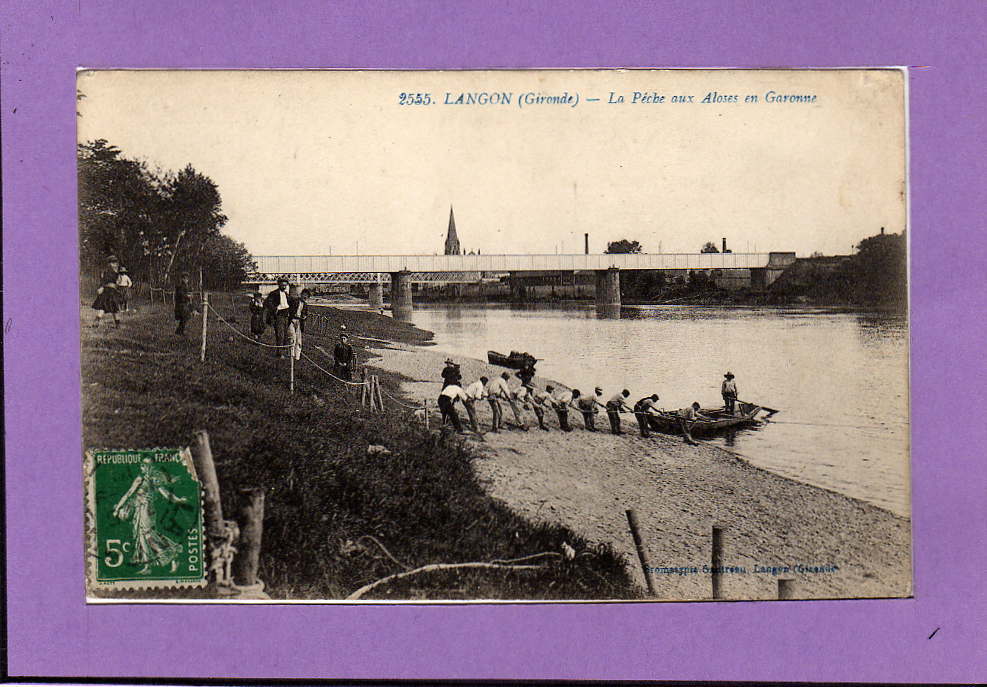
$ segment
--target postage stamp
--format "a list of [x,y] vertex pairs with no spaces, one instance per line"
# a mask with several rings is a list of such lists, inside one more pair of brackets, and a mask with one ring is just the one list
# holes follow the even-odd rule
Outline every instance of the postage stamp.
[[206,582],[203,545],[203,524],[201,490],[189,449],[159,449],[142,450],[91,450],[86,452],[84,472],[87,498],[86,509],[87,581],[88,591],[115,589],[139,589],[204,586]]

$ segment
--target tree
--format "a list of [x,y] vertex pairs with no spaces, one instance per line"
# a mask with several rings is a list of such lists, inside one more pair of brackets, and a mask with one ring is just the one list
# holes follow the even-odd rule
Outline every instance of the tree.
[[907,243],[906,236],[904,232],[900,234],[880,234],[863,239],[857,247],[857,253],[852,257],[850,267],[852,275],[854,300],[858,303],[872,305],[893,305],[903,310],[907,305]]
[[256,271],[257,267],[251,255],[244,244],[222,234],[218,234],[205,242],[202,249],[199,264],[203,270],[205,288],[229,290],[243,281],[250,272]]
[[706,242],[702,248],[700,252],[703,253],[718,253],[720,252],[715,243],[711,242]]
[[609,242],[605,251],[606,254],[637,254],[642,252],[642,245],[637,241],[622,239],[617,241]]

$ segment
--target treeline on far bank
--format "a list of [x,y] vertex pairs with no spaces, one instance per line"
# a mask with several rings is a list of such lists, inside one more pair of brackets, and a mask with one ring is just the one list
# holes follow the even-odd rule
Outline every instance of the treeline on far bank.
[[[691,303],[735,305],[795,305],[802,304],[878,308],[904,312],[907,308],[907,237],[903,232],[899,234],[881,233],[861,240],[853,255],[831,256],[816,255],[798,259],[765,289],[755,289],[747,285],[729,285],[730,270],[700,270],[667,272],[646,270],[624,270],[620,275],[622,303],[629,304]],[[572,300],[593,300],[592,274],[577,284],[542,285],[536,288],[509,289],[507,283],[485,285],[482,293],[452,285],[430,289],[415,297],[417,301],[502,302],[550,302]],[[633,241],[623,240],[609,245],[635,245]]]
[[765,289],[726,288],[715,271],[691,271],[686,275],[671,277],[660,272],[626,272],[621,274],[621,293],[623,302],[698,302],[714,304],[752,304],[785,305],[802,304],[874,307],[905,311],[907,307],[907,241],[905,232],[890,234],[883,231],[879,234],[863,239],[852,255],[836,256],[814,255],[808,258],[799,258]]

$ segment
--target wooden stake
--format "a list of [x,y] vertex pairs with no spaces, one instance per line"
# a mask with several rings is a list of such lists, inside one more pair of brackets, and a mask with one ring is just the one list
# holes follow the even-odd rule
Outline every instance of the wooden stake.
[[639,526],[635,510],[627,509],[626,513],[633,540],[635,545],[644,576],[649,596],[654,597],[656,594],[651,573],[651,569],[639,530]]
[[424,421],[426,430],[429,430],[429,426],[430,424],[428,408],[427,399],[423,399],[422,403],[423,407],[424,415]]
[[384,404],[382,394],[379,382],[379,377],[375,375],[374,378],[375,387],[377,394],[379,407],[383,412]]
[[778,587],[778,594],[777,598],[780,600],[789,600],[795,598],[795,582],[794,578],[783,577],[779,577],[777,581]]
[[712,578],[712,599],[723,599],[722,584],[723,550],[723,535],[725,527],[713,526],[712,531],[712,552],[711,556]]
[[[195,432],[191,451],[198,478],[202,484],[206,538],[209,546],[210,556],[225,542],[225,530],[219,486],[208,434],[205,430],[199,430]],[[209,573],[209,581],[214,584],[217,580],[215,570]]]
[[361,406],[365,406],[368,393],[368,382],[364,379],[361,389]]
[[202,294],[202,335],[200,357],[200,361],[204,363],[206,355],[207,335],[208,311],[208,293],[204,292]]
[[243,503],[240,513],[240,536],[237,554],[234,560],[234,580],[236,584],[244,586],[257,584],[257,575],[262,538],[265,493],[263,488],[242,489]]
[[289,366],[290,370],[289,385],[289,390],[292,394],[294,390],[294,357],[293,346],[289,351]]

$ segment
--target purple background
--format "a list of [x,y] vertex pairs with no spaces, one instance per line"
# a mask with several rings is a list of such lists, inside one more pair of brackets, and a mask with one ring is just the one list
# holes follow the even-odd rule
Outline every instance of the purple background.
[[[137,1],[5,2],[2,65],[6,412],[9,669],[13,676],[113,676],[399,678],[609,678],[910,681],[987,679],[984,633],[985,506],[983,322],[985,265],[983,207],[985,180],[984,4],[902,2],[569,3],[564,12],[531,2],[278,3]],[[86,606],[83,599],[75,188],[74,67],[372,67],[389,68],[677,66],[854,66],[891,64],[932,66],[911,72],[912,354],[915,600],[766,603],[433,607],[274,607]]]

